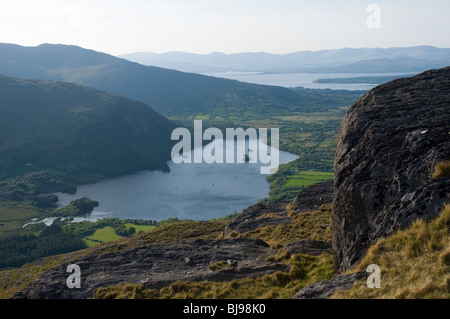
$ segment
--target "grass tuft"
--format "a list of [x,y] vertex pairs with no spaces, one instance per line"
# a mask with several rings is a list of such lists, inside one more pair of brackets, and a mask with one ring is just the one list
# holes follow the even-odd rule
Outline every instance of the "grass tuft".
[[450,160],[445,160],[447,161],[440,162],[436,164],[434,171],[432,175],[432,178],[436,178],[446,176],[450,176]]
[[265,226],[252,231],[247,232],[243,234],[231,234],[227,237],[242,237],[259,238],[263,240],[273,247],[276,248],[288,243],[298,240],[305,239],[310,239],[322,241],[331,242],[331,223],[331,206],[322,206],[320,209],[314,212],[304,212],[298,213],[290,210],[288,214],[292,219],[292,224],[281,224],[274,226]]
[[343,291],[337,291],[331,298],[363,298],[414,299],[435,298],[450,299],[449,283],[450,279],[450,204],[446,204],[438,217],[429,222],[418,220],[408,229],[397,232],[392,237],[380,240],[370,248],[361,262],[355,267],[355,271],[364,271],[369,264],[378,264],[381,269],[381,289],[369,289],[364,281],[357,281],[351,289]]
[[97,289],[94,294],[94,298],[101,299],[108,299],[112,298],[121,299],[141,298],[154,299],[272,299],[290,299],[298,290],[307,285],[314,282],[331,279],[334,275],[331,253],[325,253],[319,256],[314,256],[299,254],[294,255],[284,261],[292,266],[289,272],[284,272],[278,271],[272,274],[258,278],[235,280],[228,282],[212,282],[208,281],[196,282],[179,281],[171,284],[170,286],[159,289],[143,289],[141,285],[131,285],[129,284],[106,287]]

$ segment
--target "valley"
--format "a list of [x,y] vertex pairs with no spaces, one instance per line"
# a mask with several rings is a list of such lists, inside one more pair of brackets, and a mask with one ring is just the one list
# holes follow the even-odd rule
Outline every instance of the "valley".
[[[239,204],[242,209],[260,200],[292,200],[300,190],[309,185],[327,179],[332,179],[332,159],[340,120],[351,105],[363,92],[359,91],[351,91],[313,90],[298,88],[292,93],[299,95],[300,109],[309,109],[311,112],[298,112],[299,106],[294,105],[285,110],[262,107],[258,101],[241,105],[238,100],[228,105],[218,105],[208,111],[196,112],[181,109],[178,116],[169,116],[168,119],[175,123],[168,127],[182,126],[192,129],[193,120],[202,119],[204,128],[213,127],[224,129],[228,127],[242,127],[267,128],[276,127],[280,129],[280,149],[301,156],[298,160],[281,166],[279,172],[268,179],[270,184],[262,180],[263,185],[270,185],[270,189],[244,204]],[[46,226],[39,224],[22,227],[33,218],[39,220],[45,217],[52,217],[51,221],[59,216],[71,219],[75,219],[86,214],[67,209],[56,209],[55,203],[42,198],[39,194],[60,191],[74,193],[79,185],[101,180],[103,176],[111,176],[111,173],[102,173],[97,168],[94,175],[81,168],[79,159],[72,165],[67,165],[60,159],[52,159],[61,165],[59,170],[54,166],[45,167],[36,160],[24,159],[24,163],[32,162],[33,166],[23,165],[15,173],[11,167],[7,170],[11,176],[19,173],[18,177],[4,179],[0,187],[2,197],[5,201],[2,210],[0,226],[1,237],[26,234],[38,234]],[[93,225],[85,235],[76,235],[89,246],[134,234],[123,232],[119,236],[111,226],[96,223],[93,218]],[[24,85],[23,89],[30,84],[44,88],[49,82],[27,81],[4,77],[4,81],[11,81],[17,85]],[[79,109],[76,103],[84,103],[72,99],[73,111],[69,109],[71,116],[86,116]],[[167,212],[149,220],[157,219],[161,221],[175,217],[178,214]],[[78,233],[66,222],[55,220],[65,231]],[[237,210],[230,207],[214,218],[223,218],[232,214]],[[182,219],[205,219],[201,213],[196,215],[183,215]],[[126,168],[123,172],[140,171],[134,163],[131,168]],[[48,130],[50,122],[41,122],[42,112],[38,122]],[[105,169],[105,160],[92,158],[100,165]],[[18,156],[8,151],[18,164]],[[11,100],[13,95],[5,96],[4,102]],[[85,194],[91,199],[98,200],[93,194]],[[62,112],[60,118],[54,124],[65,120]],[[255,105],[260,105],[258,112],[252,111]],[[136,218],[149,219],[145,213]],[[110,158],[120,158],[106,151]],[[125,227],[137,229],[137,224]],[[85,88],[73,85],[78,91]],[[61,145],[59,150],[52,153],[61,154]],[[34,104],[39,103],[39,99],[34,98]],[[77,131],[71,135],[77,139]],[[6,127],[9,119],[4,117]],[[225,208],[231,204],[224,201]],[[165,166],[161,165],[162,172],[166,170]],[[66,200],[65,205],[69,204],[71,200]],[[36,145],[43,144],[40,140]],[[54,91],[58,89],[55,83]],[[251,193],[249,189],[243,192]],[[72,166],[71,170],[65,169]],[[80,138],[86,140],[86,136]]]
[[[0,71],[9,74],[0,76],[0,143],[0,287],[0,298],[208,298],[302,298],[310,295],[309,285],[325,285],[323,296],[332,297],[340,280],[352,284],[363,277],[361,271],[348,275],[341,272],[352,270],[372,244],[393,233],[394,228],[408,229],[414,222],[407,217],[424,214],[414,205],[395,203],[405,201],[405,194],[385,193],[381,185],[367,193],[360,192],[385,173],[364,179],[378,169],[377,161],[401,157],[396,155],[364,161],[361,165],[375,165],[351,177],[354,168],[345,168],[354,158],[339,160],[360,147],[359,155],[372,156],[384,131],[395,130],[397,121],[383,103],[387,100],[401,112],[408,108],[420,115],[416,105],[421,98],[436,101],[435,110],[426,110],[433,119],[425,129],[418,130],[414,121],[403,123],[409,132],[405,139],[425,144],[420,148],[403,150],[410,153],[438,145],[436,158],[425,152],[429,162],[425,168],[412,161],[422,173],[419,177],[408,175],[408,180],[418,180],[418,200],[427,210],[428,222],[442,210],[443,214],[433,229],[438,229],[439,235],[429,235],[426,239],[440,238],[431,251],[440,261],[439,274],[447,267],[445,226],[449,209],[442,208],[446,195],[448,173],[427,174],[431,167],[444,166],[446,137],[442,130],[434,127],[436,120],[447,126],[441,115],[447,105],[446,94],[428,97],[429,89],[444,90],[449,70],[434,70],[409,78],[395,79],[374,77],[334,81],[391,81],[370,91],[293,88],[254,84],[140,65],[102,53],[71,46],[45,45],[29,48],[12,45],[0,45]],[[189,169],[190,175],[173,175],[177,170],[169,160],[174,141],[169,136],[177,126],[194,133],[194,120],[201,120],[204,130],[208,128],[278,128],[280,133],[279,147],[285,157],[276,174],[250,179],[250,162],[235,171],[203,166]],[[359,234],[358,242],[346,251],[349,230],[360,231],[359,205],[372,202],[365,210],[375,210],[384,224],[363,225],[372,238]],[[80,264],[88,284],[76,292],[58,288],[67,262]],[[365,123],[383,126],[376,113],[381,112],[389,128],[358,135],[366,129],[360,118],[370,118]],[[406,108],[388,91],[395,90],[411,101]],[[172,176],[176,179],[145,179],[145,174]],[[209,191],[221,182],[234,194],[221,189],[217,194]],[[113,208],[107,208],[101,192],[114,199]],[[446,296],[441,282],[432,292],[440,296]],[[88,187],[119,180],[103,190]],[[391,222],[385,211],[395,211],[397,218]],[[344,223],[358,224],[345,230],[340,223],[341,217]],[[426,143],[429,128],[433,133],[433,143]],[[138,196],[147,198],[151,203],[140,203]],[[336,185],[344,182],[350,185],[336,190]],[[352,177],[357,184],[364,180],[366,185],[354,187]],[[401,147],[393,146],[387,153],[394,153]],[[413,260],[416,256],[412,248],[407,252]],[[109,214],[115,209],[121,210],[122,215]],[[357,123],[360,130],[349,134]],[[427,192],[435,194],[430,202]],[[429,225],[421,224],[430,234]],[[121,183],[122,178],[132,184]]]

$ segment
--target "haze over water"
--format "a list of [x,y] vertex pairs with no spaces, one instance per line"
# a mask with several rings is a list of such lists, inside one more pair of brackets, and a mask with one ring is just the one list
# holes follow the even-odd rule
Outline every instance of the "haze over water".
[[248,72],[217,72],[213,73],[203,73],[206,75],[236,80],[251,83],[265,85],[273,85],[292,88],[293,87],[302,87],[312,89],[323,89],[346,90],[369,90],[378,85],[376,84],[360,83],[316,83],[313,81],[320,79],[345,78],[382,76],[407,76],[415,74],[413,73],[332,73],[270,73]]

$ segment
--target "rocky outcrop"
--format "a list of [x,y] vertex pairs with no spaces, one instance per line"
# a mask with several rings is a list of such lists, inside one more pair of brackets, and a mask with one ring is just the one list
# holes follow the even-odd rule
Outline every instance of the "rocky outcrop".
[[[165,287],[176,281],[229,281],[247,278],[256,278],[279,271],[286,272],[290,271],[290,265],[266,258],[277,254],[279,249],[273,249],[263,240],[255,238],[226,238],[232,231],[241,234],[263,227],[294,223],[289,214],[289,208],[297,212],[306,211],[314,211],[326,201],[331,202],[329,181],[323,185],[315,185],[307,187],[302,191],[293,203],[283,202],[265,202],[248,207],[234,220],[226,225],[223,238],[219,240],[185,240],[168,243],[148,243],[144,237],[135,238],[131,246],[112,243],[91,248],[87,251],[76,252],[68,255],[54,267],[45,271],[33,282],[13,296],[13,298],[52,299],[71,299],[91,298],[97,288],[130,283],[141,284],[144,289]],[[331,250],[331,243],[307,239],[303,239],[287,243],[282,247],[290,254],[301,254],[318,255]],[[81,271],[81,288],[68,289],[66,282],[68,277],[67,268],[69,264],[77,264]],[[328,196],[320,191],[326,189]]]
[[287,216],[287,202],[266,202],[256,204],[244,209],[240,215],[226,226],[224,232],[224,237],[227,237],[230,233],[234,232],[241,234],[263,227],[271,225],[288,224],[292,223],[291,218]]
[[377,87],[367,93],[356,102],[347,113],[340,127],[335,162],[335,174],[333,216],[333,243],[335,269],[339,272],[349,269],[360,260],[370,244],[383,237],[387,237],[397,230],[409,227],[414,220],[421,218],[428,220],[438,215],[443,206],[450,198],[450,176],[431,178],[435,165],[439,162],[450,159],[450,67],[442,69],[428,71],[414,77],[398,79]]
[[317,183],[304,188],[303,190],[299,192],[295,199],[293,200],[292,207],[294,211],[299,212],[314,211],[320,208],[324,204],[330,204],[333,200],[333,191],[334,184],[333,180],[328,180],[323,182]]
[[241,234],[266,226],[285,224],[291,224],[293,220],[289,217],[288,210],[288,206],[293,211],[297,213],[316,211],[323,205],[332,203],[333,197],[333,179],[308,186],[301,190],[292,203],[286,202],[264,202],[253,205],[243,210],[239,216],[227,225],[224,231],[224,237],[227,237],[230,233],[235,232]]
[[[289,271],[289,265],[265,260],[267,257],[276,253],[261,239],[241,238],[219,240],[194,240],[163,244],[142,244],[135,248],[121,249],[117,251],[105,251],[93,252],[76,257],[44,272],[29,286],[15,294],[14,298],[49,299],[68,299],[91,298],[96,288],[127,283],[142,284],[144,289],[151,288],[159,288],[167,286],[176,281],[227,281],[238,279],[258,277],[278,271]],[[81,288],[68,288],[66,282],[70,275],[67,271],[68,264],[76,264],[80,267],[81,275]],[[211,265],[217,262],[227,262],[230,266],[213,272]]]
[[298,291],[294,296],[293,299],[326,299],[332,295],[333,295],[336,290],[344,289],[350,289],[356,281],[366,279],[368,275],[365,271],[343,276],[338,276],[330,280],[326,281],[318,282],[307,286]]
[[303,239],[305,240],[300,240],[289,243],[282,246],[291,254],[306,254],[316,256],[321,254],[325,252],[331,252],[331,244],[327,242],[307,239]]

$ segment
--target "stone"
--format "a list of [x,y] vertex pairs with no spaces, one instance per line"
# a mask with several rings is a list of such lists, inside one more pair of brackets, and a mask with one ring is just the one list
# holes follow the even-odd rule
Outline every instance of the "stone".
[[253,205],[243,210],[241,214],[226,226],[224,232],[224,237],[227,237],[230,233],[235,232],[241,234],[263,227],[268,226],[287,225],[292,223],[292,219],[288,215],[288,204],[291,204],[291,209],[296,212],[308,212],[315,211],[325,204],[331,204],[333,199],[333,179],[308,186],[301,190],[292,203],[286,202],[264,202]]
[[[288,272],[290,265],[265,260],[270,256],[276,254],[276,250],[271,249],[265,242],[259,239],[244,238],[217,240],[193,240],[162,244],[142,244],[134,248],[125,248],[118,251],[93,251],[88,254],[81,254],[70,259],[70,264],[75,264],[80,267],[81,279],[81,289],[69,289],[66,284],[67,277],[71,275],[65,271],[69,263],[61,262],[58,266],[49,269],[40,274],[36,280],[13,296],[16,299],[80,299],[91,298],[97,288],[128,283],[141,284],[144,289],[165,287],[176,281],[228,281],[239,279],[260,277],[278,271]],[[209,269],[210,263],[229,260],[234,267],[213,271]]]
[[361,259],[369,246],[381,238],[388,237],[398,230],[407,228],[417,219],[429,220],[437,216],[450,197],[450,177],[431,178],[436,163],[450,159],[450,67],[438,70],[431,70],[409,78],[401,78],[376,87],[364,95],[349,109],[340,126],[335,161],[335,172],[333,214],[333,236],[334,264],[337,272],[348,270]]
[[226,226],[224,232],[224,237],[227,237],[230,233],[234,232],[241,234],[263,227],[271,225],[290,224],[292,223],[292,219],[287,215],[287,202],[265,202],[253,205],[243,210],[241,214]]
[[314,211],[318,209],[325,204],[331,204],[333,200],[334,184],[334,180],[329,180],[317,183],[306,187],[300,191],[292,203],[292,207],[294,211],[299,212],[303,212]]
[[316,256],[326,252],[331,252],[331,244],[327,242],[307,239],[303,239],[305,240],[300,240],[289,243],[282,246],[291,254],[306,254]]
[[293,299],[326,299],[333,295],[337,290],[344,289],[342,290],[350,289],[356,281],[361,280],[367,279],[369,273],[363,272],[360,272],[348,275],[338,276],[330,280],[315,283],[307,286],[298,291],[294,296]]

